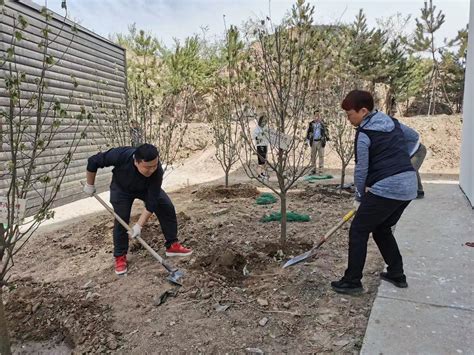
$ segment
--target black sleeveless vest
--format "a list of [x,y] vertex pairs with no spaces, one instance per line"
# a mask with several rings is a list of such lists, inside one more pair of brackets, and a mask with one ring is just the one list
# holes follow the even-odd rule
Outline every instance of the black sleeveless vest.
[[407,151],[405,139],[398,120],[391,117],[396,127],[390,132],[384,132],[369,130],[363,128],[368,122],[363,126],[359,126],[356,132],[355,143],[355,157],[356,165],[358,160],[357,153],[357,145],[358,137],[361,132],[367,135],[371,142],[369,149],[369,162],[368,173],[366,181],[366,186],[370,187],[377,182],[391,176],[408,171],[414,171]]

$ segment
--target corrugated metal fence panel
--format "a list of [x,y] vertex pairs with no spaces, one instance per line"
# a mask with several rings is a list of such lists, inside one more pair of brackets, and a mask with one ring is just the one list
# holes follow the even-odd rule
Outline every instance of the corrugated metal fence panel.
[[[55,100],[67,105],[67,113],[80,113],[82,107],[92,110],[96,119],[101,120],[100,124],[94,124],[88,128],[87,137],[81,141],[76,151],[55,202],[54,207],[85,197],[81,194],[82,188],[79,182],[84,180],[88,156],[106,148],[106,142],[100,132],[106,124],[106,114],[97,108],[97,103],[101,102],[103,107],[110,110],[114,109],[126,111],[126,72],[125,49],[70,21],[54,13],[52,18],[48,23],[51,37],[55,38],[48,52],[58,62],[44,75],[48,85],[44,98],[46,107]],[[36,86],[35,79],[41,76],[43,55],[38,45],[42,39],[42,31],[47,23],[41,11],[42,7],[26,0],[6,0],[5,5],[7,12],[0,18],[0,55],[9,48],[13,33],[15,20],[21,14],[29,24],[23,31],[23,39],[17,43],[15,50],[16,56],[16,70],[26,74],[26,79],[22,85],[21,103],[25,104],[34,94]],[[50,169],[68,149],[68,143],[74,138],[75,130],[69,126],[71,120],[63,119],[60,126],[61,133],[55,136],[49,149],[37,161],[37,174]],[[9,108],[9,96],[6,90],[5,71],[0,79],[0,109]],[[110,169],[102,169],[97,176],[97,184],[100,190],[105,190],[110,180]],[[0,148],[0,164],[3,168],[10,159],[10,148],[4,143]],[[0,196],[6,194],[10,181],[2,177],[0,184]],[[39,205],[39,198],[33,196],[28,199],[28,207]],[[53,121],[53,117],[45,117],[48,125]],[[35,123],[35,117],[31,116],[31,122]]]

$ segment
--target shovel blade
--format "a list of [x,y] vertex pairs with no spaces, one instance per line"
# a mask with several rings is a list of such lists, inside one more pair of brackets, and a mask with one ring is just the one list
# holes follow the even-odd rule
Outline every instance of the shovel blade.
[[181,286],[182,286],[182,283],[178,280],[185,275],[184,274],[184,273],[178,270],[171,272],[167,277],[166,279],[170,282],[176,285]]
[[313,255],[313,251],[311,250],[310,250],[293,258],[289,260],[284,264],[282,268],[286,268],[287,267],[292,266],[301,262],[307,259]]

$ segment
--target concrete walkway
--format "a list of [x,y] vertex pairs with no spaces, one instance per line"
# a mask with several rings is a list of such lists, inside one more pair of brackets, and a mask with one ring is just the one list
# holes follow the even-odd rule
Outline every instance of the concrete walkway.
[[425,184],[426,199],[413,201],[397,226],[396,235],[403,257],[409,288],[399,289],[383,281],[380,286],[370,316],[361,354],[474,354],[474,248],[465,245],[466,242],[474,242],[474,212],[457,184]]

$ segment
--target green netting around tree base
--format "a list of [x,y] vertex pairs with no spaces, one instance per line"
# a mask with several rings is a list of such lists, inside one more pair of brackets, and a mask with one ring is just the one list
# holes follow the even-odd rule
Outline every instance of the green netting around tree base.
[[310,183],[318,180],[331,179],[333,178],[333,176],[329,174],[325,174],[323,175],[308,175],[304,177],[304,180],[310,182]]
[[[287,212],[287,221],[290,222],[308,222],[311,220],[310,219],[309,215],[301,214],[294,212]],[[266,223],[266,222],[277,221],[281,221],[281,212],[274,212],[269,215],[264,215],[261,219],[260,221]]]
[[256,202],[259,205],[266,205],[274,203],[278,200],[277,199],[273,194],[269,193],[262,193],[257,197]]

